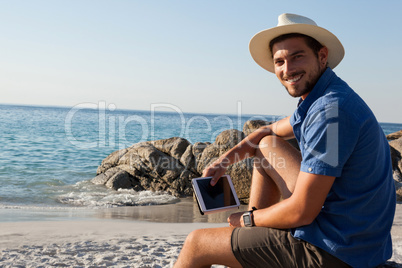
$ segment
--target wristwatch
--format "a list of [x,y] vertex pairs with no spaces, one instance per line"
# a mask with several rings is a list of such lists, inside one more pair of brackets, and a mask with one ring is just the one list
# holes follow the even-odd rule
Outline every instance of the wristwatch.
[[243,218],[244,225],[247,227],[250,227],[255,226],[253,218],[253,211],[257,210],[257,208],[253,207],[252,206],[252,210],[244,212],[242,216]]

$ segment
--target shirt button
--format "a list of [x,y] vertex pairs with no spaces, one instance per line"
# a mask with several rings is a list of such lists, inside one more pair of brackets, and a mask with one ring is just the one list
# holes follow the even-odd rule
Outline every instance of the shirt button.
[[311,167],[307,169],[309,170],[307,171],[312,172],[313,169]]

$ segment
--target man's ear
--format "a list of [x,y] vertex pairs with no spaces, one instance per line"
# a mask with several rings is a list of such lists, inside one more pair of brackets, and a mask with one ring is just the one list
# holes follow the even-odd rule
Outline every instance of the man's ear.
[[328,56],[328,48],[326,47],[322,47],[318,53],[318,58],[320,62],[321,66],[321,67],[325,67],[327,66]]

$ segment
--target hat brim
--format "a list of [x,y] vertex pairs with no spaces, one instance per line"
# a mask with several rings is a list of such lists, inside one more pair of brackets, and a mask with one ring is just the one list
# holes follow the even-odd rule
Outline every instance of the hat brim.
[[287,25],[279,26],[262,31],[253,36],[249,44],[249,49],[252,57],[257,64],[268,71],[273,73],[275,72],[274,67],[273,58],[269,48],[269,44],[272,39],[285,34],[296,33],[304,34],[313,38],[328,48],[328,66],[333,69],[340,63],[344,56],[345,52],[343,46],[336,36],[327,30],[318,26],[307,24],[291,24]]

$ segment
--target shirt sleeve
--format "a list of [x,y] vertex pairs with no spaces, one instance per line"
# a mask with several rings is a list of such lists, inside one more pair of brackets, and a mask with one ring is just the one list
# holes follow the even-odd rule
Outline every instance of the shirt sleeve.
[[301,171],[315,174],[339,177],[346,162],[352,153],[356,145],[359,134],[359,125],[353,117],[341,110],[337,104],[329,104],[323,108],[315,111],[308,114],[303,123],[301,139],[301,147],[302,156]]

